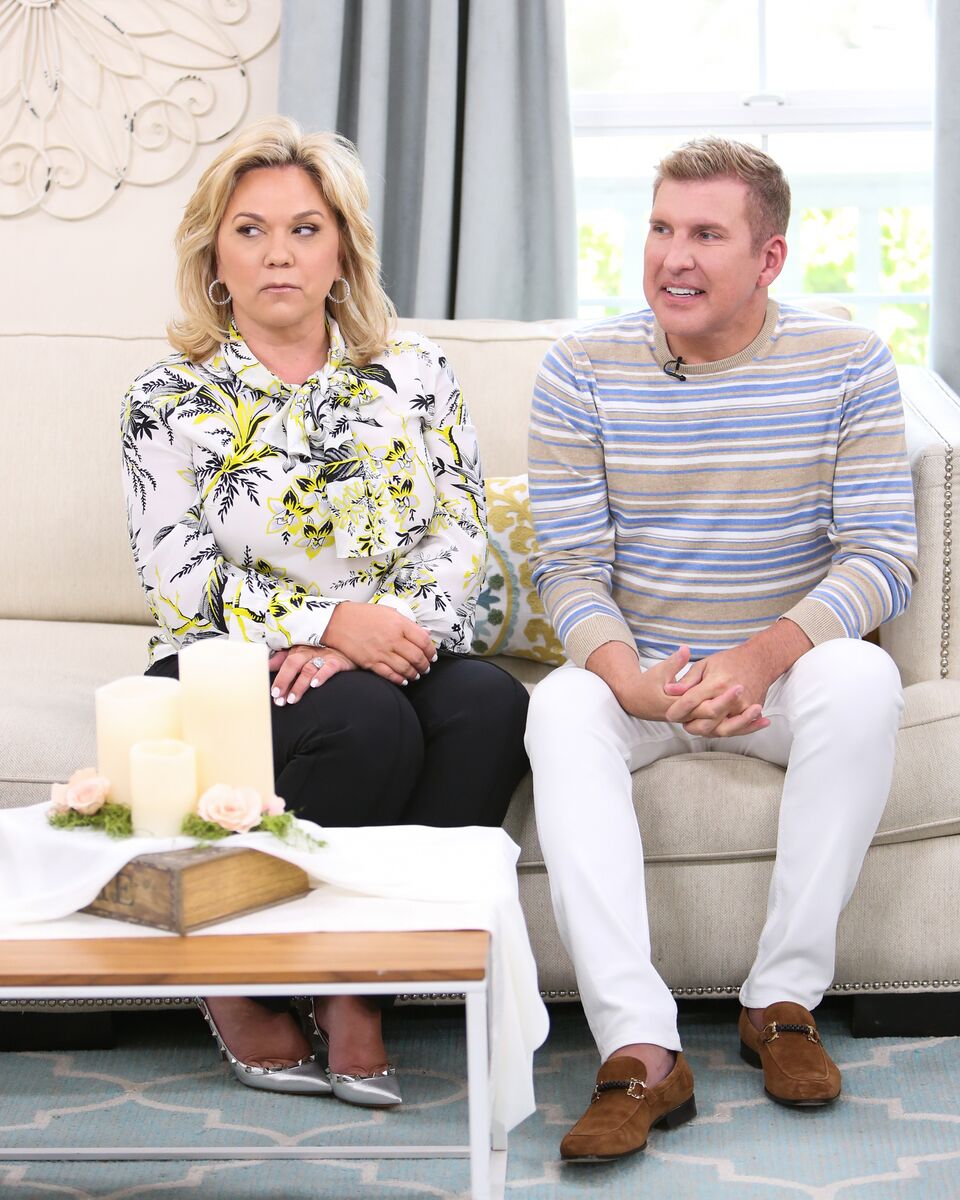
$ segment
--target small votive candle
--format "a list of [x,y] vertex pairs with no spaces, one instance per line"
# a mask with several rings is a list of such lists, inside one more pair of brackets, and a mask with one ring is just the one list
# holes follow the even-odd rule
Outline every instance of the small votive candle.
[[180,834],[182,821],[194,808],[197,796],[196,759],[194,749],[182,740],[167,738],[139,741],[130,746],[131,818],[134,834],[141,836],[172,837]]
[[109,799],[113,802],[129,805],[131,799],[130,776],[130,747],[137,741],[167,738],[180,739],[182,731],[179,681],[174,679],[146,676],[122,677],[95,690],[98,771],[110,781]]

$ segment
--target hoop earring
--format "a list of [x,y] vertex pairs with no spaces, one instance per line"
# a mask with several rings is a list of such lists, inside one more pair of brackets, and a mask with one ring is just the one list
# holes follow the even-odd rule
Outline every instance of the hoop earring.
[[227,290],[225,299],[220,300],[216,299],[213,293],[214,288],[219,285],[226,290],[226,285],[218,279],[213,279],[207,290],[208,297],[212,303],[218,306],[224,306],[230,303],[232,299],[231,294]]
[[[342,304],[349,300],[351,293],[351,288],[348,280],[343,275],[339,279],[335,280],[328,293],[328,297],[334,304]],[[333,289],[337,283],[342,284],[343,294],[338,297],[335,295]]]

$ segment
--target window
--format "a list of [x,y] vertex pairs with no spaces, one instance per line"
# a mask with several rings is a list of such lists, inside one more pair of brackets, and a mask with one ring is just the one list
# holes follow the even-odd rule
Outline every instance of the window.
[[661,155],[688,138],[711,132],[755,143],[776,158],[789,176],[793,197],[787,264],[772,293],[782,299],[836,298],[886,339],[899,362],[925,362],[928,342],[932,227],[933,0],[771,0],[631,0],[566,0],[580,247],[580,315],[588,318],[643,307],[642,262],[654,167]]

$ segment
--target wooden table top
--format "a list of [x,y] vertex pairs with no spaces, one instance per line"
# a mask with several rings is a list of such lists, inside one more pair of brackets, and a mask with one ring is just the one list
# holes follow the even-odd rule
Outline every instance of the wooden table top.
[[473,981],[485,978],[491,934],[482,930],[440,931],[327,932],[139,938],[0,941],[0,987],[109,986],[310,982],[323,983],[428,981]]

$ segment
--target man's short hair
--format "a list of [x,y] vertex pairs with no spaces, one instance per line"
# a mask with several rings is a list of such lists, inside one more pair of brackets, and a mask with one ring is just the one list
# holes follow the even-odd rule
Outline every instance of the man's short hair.
[[709,136],[689,141],[666,155],[658,165],[653,187],[654,198],[664,179],[682,182],[728,178],[740,180],[748,187],[747,218],[752,232],[752,246],[755,251],[771,236],[785,234],[789,222],[791,201],[790,188],[782,169],[771,157],[752,145],[714,136]]

